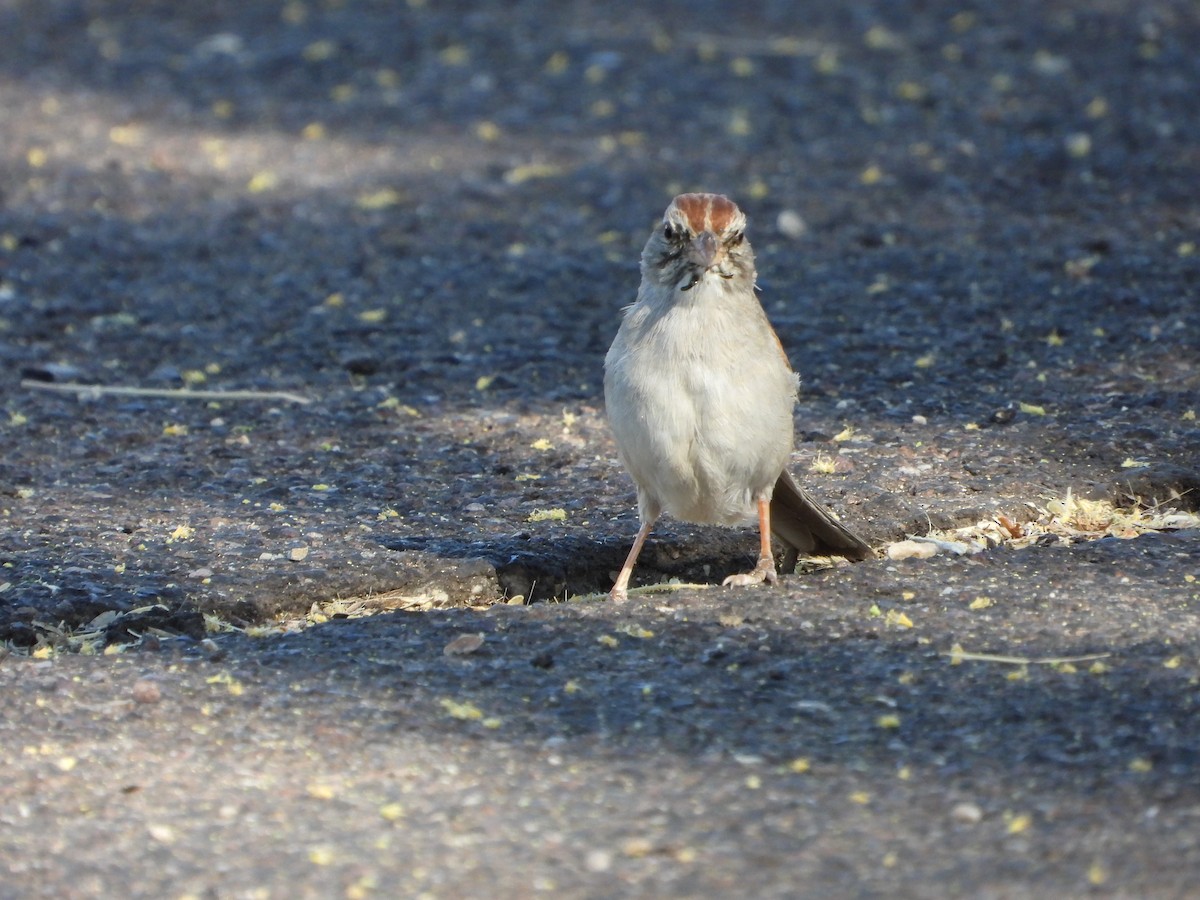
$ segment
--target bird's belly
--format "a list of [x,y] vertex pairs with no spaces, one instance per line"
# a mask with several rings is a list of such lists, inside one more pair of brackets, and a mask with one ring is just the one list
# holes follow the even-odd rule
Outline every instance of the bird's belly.
[[757,498],[770,490],[789,457],[792,441],[791,398],[787,390],[772,389],[784,400],[765,412],[758,404],[753,410],[745,394],[745,378],[706,364],[675,366],[672,374],[655,379],[655,388],[643,393],[639,413],[644,421],[657,422],[659,427],[646,430],[655,446],[644,449],[638,468],[653,470],[635,478],[640,485],[654,484],[660,505],[674,517],[690,522],[737,525],[754,517]]

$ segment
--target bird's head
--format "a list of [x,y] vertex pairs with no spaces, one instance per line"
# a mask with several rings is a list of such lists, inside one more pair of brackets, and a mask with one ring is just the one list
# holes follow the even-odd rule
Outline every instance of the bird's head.
[[643,253],[643,272],[661,285],[687,292],[710,276],[727,280],[745,272],[753,282],[753,254],[745,236],[746,218],[737,205],[724,196],[710,193],[685,193],[675,197],[664,213],[662,223],[651,236]]

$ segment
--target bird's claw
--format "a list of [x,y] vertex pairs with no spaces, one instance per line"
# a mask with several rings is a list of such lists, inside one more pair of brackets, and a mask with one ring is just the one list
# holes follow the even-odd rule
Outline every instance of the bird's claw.
[[778,576],[773,559],[760,559],[755,568],[751,572],[734,574],[729,576],[722,582],[723,586],[750,586],[760,584],[777,584]]

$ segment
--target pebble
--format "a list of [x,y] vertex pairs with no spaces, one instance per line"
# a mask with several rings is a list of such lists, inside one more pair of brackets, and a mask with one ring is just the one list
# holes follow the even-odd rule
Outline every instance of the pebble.
[[593,849],[586,854],[585,861],[585,866],[588,871],[594,873],[601,873],[609,871],[612,865],[613,860],[612,853],[606,850],[598,849]]
[[977,824],[983,819],[983,812],[979,806],[970,802],[963,802],[954,806],[951,812],[951,818],[958,822],[965,824]]
[[132,685],[131,691],[133,699],[138,703],[143,704],[151,704],[158,703],[162,697],[161,689],[154,682],[143,679],[136,682]]
[[904,540],[889,545],[887,549],[887,557],[892,560],[901,560],[910,558],[923,559],[929,559],[936,555],[939,549],[936,544],[929,542],[921,542],[910,540]]
[[457,636],[443,647],[443,654],[447,656],[465,656],[473,653],[482,647],[485,641],[485,635],[481,633],[468,633]]
[[791,239],[798,239],[804,236],[808,230],[808,226],[798,212],[789,209],[781,211],[778,215],[776,225],[780,233]]

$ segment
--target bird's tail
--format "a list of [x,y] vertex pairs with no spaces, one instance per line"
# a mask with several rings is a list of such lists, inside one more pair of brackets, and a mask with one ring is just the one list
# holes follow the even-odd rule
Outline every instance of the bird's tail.
[[874,557],[874,552],[868,544],[837,521],[827,509],[800,486],[788,471],[784,470],[777,481],[770,505],[771,531],[784,547],[784,572],[794,568],[799,555],[831,556],[835,555],[858,561]]

